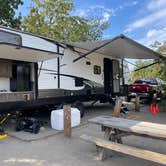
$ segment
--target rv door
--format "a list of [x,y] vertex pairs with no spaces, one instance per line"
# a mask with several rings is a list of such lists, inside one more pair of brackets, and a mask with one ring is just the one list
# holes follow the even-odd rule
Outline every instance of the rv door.
[[120,66],[118,65],[120,65],[118,60],[112,60],[113,62],[113,93],[116,93],[114,94],[119,93],[120,93]]
[[119,61],[117,60],[113,60],[106,58],[104,58],[104,90],[106,94],[111,94],[113,95],[120,92],[120,74]]

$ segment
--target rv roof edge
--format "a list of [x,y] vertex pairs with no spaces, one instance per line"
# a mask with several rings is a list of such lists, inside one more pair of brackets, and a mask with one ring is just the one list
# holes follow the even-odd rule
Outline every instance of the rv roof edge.
[[2,59],[6,59],[22,61],[33,62],[39,62],[47,60],[56,58],[63,55],[64,46],[61,46],[62,44],[50,39],[49,39],[39,36],[33,34],[27,33],[21,31],[6,27],[2,26],[0,26],[0,34],[1,32],[0,39],[0,51],[1,49],[0,58]]
[[40,35],[38,35],[25,31],[18,30],[13,28],[0,25],[0,29],[1,28],[8,30],[11,30],[15,32],[18,32],[30,35],[32,36],[41,38],[54,43],[57,44],[62,47],[65,48],[64,44],[62,42],[56,41],[50,38],[45,37]]

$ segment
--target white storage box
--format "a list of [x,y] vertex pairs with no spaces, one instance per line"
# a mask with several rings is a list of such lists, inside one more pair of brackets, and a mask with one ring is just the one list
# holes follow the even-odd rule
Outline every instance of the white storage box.
[[[58,109],[60,110],[53,110],[51,113],[51,126],[53,129],[60,130],[64,130],[64,113],[63,109]],[[76,108],[71,108],[71,127],[74,127],[79,125],[80,123],[80,111]]]

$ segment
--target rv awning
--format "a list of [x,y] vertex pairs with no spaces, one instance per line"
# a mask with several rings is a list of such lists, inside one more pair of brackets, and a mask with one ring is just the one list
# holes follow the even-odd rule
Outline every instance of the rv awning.
[[[92,52],[96,52],[105,55],[110,56],[113,58],[119,58],[140,59],[155,59],[162,58],[162,56],[156,52],[142,45],[127,37],[123,35],[121,35],[112,39],[106,40],[93,41],[83,42],[76,42],[66,43],[68,44],[75,47],[76,48],[87,50],[87,55],[84,56],[86,56],[90,55]],[[80,58],[81,57],[77,58],[80,59]]]
[[31,62],[38,62],[50,59],[56,58],[61,55],[63,55],[63,46],[62,46],[57,42],[53,42],[55,41],[42,37],[38,36],[28,33],[9,28],[1,26],[0,27],[0,58],[4,59],[17,60]]
[[26,47],[25,47],[14,45],[0,43],[0,58],[2,59],[6,59],[22,61],[31,62],[38,62],[46,60],[55,58],[59,56],[59,55],[52,52],[49,52],[41,50],[34,49]]

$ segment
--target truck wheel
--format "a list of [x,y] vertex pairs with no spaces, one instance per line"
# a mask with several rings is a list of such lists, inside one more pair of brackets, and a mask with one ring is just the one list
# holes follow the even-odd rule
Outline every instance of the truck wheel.
[[83,104],[80,102],[74,102],[76,103],[72,104],[72,107],[77,108],[80,112],[80,117],[83,118],[85,112]]

